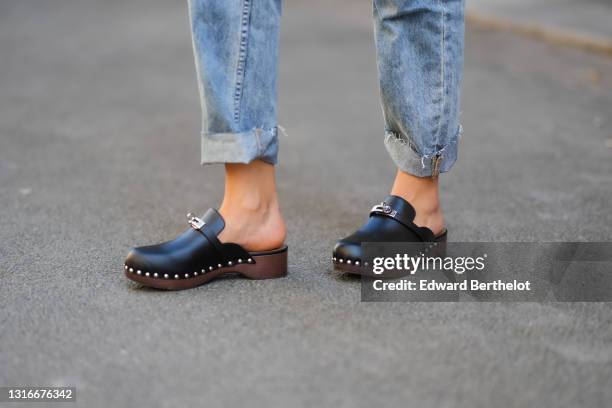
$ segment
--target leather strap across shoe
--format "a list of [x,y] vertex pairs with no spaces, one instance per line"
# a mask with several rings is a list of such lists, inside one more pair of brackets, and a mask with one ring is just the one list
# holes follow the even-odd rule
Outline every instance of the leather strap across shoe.
[[365,271],[361,243],[366,242],[445,242],[447,238],[447,230],[436,236],[429,228],[417,226],[414,222],[416,212],[412,205],[400,197],[393,195],[389,195],[382,202],[371,209],[368,221],[354,233],[338,241],[333,250],[332,260],[335,268],[343,272],[362,275]]
[[220,242],[218,236],[225,226],[224,218],[214,209],[209,209],[201,218],[188,213],[190,228],[173,240],[156,245],[133,248],[128,254],[124,267],[127,278],[150,287],[172,290],[186,289],[198,286],[226,273],[237,273],[252,279],[266,279],[284,277],[287,273],[287,260],[288,250],[287,245],[271,251],[248,252],[238,244]]

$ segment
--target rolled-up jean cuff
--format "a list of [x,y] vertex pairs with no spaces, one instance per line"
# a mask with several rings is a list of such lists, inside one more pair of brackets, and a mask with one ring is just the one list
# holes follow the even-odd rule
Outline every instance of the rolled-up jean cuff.
[[271,128],[255,128],[248,131],[236,133],[202,133],[201,154],[201,164],[227,163],[242,163],[247,164],[255,160],[259,159],[274,165],[277,164],[278,150],[278,130],[276,126]]
[[403,138],[392,132],[386,132],[384,143],[389,154],[396,165],[402,171],[420,177],[429,177],[436,176],[440,173],[448,172],[457,160],[458,148],[458,142],[461,134],[459,130],[456,137],[449,143],[437,151],[427,155],[423,155],[419,154],[410,142]]

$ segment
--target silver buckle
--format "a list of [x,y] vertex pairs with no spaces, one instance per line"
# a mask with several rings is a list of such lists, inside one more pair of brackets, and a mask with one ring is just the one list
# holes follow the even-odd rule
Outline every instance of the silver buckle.
[[200,218],[191,213],[187,214],[188,221],[191,226],[192,227],[197,230],[201,230],[205,225],[205,222]]
[[387,203],[383,201],[379,204],[374,206],[371,210],[371,212],[378,212],[393,218],[397,215],[397,211],[391,208]]

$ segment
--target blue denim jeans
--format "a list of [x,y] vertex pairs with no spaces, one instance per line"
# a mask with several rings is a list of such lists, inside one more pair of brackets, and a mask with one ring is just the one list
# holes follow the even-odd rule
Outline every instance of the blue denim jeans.
[[[459,106],[463,61],[464,27],[464,0],[374,0],[373,10],[379,82],[384,123],[384,143],[392,159],[400,170],[422,177],[434,176],[451,168],[457,157],[457,146],[460,135]],[[278,153],[276,94],[278,43],[281,8],[281,0],[189,0],[190,17],[195,58],[203,115],[202,138],[202,163],[249,163],[257,158],[276,165]]]

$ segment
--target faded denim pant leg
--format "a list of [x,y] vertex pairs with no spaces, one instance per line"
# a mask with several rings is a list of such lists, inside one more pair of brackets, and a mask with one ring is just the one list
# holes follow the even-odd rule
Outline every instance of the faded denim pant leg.
[[189,0],[191,28],[197,74],[202,106],[202,163],[249,163],[257,158],[276,165],[278,153],[276,94],[278,43],[281,9],[280,0]]
[[459,104],[463,62],[464,26],[464,0],[374,0],[374,21],[381,99],[385,125],[385,145],[392,159],[400,170],[422,177],[435,176],[450,169],[457,159],[457,151],[461,128],[459,124]]
[[[449,170],[456,160],[458,139],[460,135],[459,105],[462,74],[464,33],[464,0],[374,0],[373,12],[382,108],[385,122],[384,142],[390,156],[400,170],[422,177],[433,176]],[[202,163],[248,163],[257,158],[273,164],[277,163],[278,147],[276,109],[276,84],[279,28],[281,9],[280,0],[189,0],[193,43],[203,112]]]

